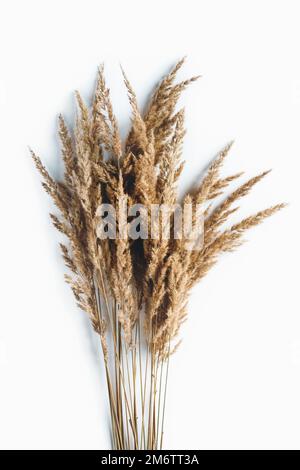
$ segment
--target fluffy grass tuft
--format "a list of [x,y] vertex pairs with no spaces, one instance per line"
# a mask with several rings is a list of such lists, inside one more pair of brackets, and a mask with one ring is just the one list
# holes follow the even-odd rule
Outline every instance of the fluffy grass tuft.
[[32,151],[32,156],[43,180],[43,187],[52,198],[59,214],[51,214],[52,223],[67,239],[60,246],[67,269],[66,282],[70,285],[79,308],[87,313],[95,330],[99,334],[106,374],[111,416],[113,447],[117,449],[156,449],[162,447],[163,439],[167,377],[170,356],[178,347],[177,337],[187,313],[187,301],[190,290],[212,267],[222,253],[234,250],[242,243],[244,233],[284,207],[281,203],[261,211],[227,228],[221,228],[239,208],[234,205],[243,198],[266,176],[268,171],[250,179],[211,208],[211,203],[221,197],[230,184],[240,177],[242,172],[223,178],[220,173],[232,143],[222,149],[195,190],[187,194],[182,203],[201,204],[205,213],[203,243],[200,250],[188,250],[184,242],[173,237],[167,240],[160,234],[157,239],[100,239],[97,230],[99,219],[97,210],[101,203],[109,203],[116,207],[125,199],[129,207],[139,203],[149,212],[152,204],[164,204],[171,206],[177,202],[177,182],[183,167],[181,157],[184,134],[184,109],[177,110],[177,103],[181,94],[198,76],[175,84],[177,73],[185,59],[179,61],[173,69],[159,84],[144,114],[140,111],[134,91],[124,71],[123,75],[132,111],[132,125],[126,141],[122,143],[105,79],[103,67],[99,67],[97,83],[91,108],[86,105],[77,91],[76,96],[78,111],[73,132],[68,129],[63,117],[59,115],[59,133],[65,170],[64,181],[56,181],[51,177],[37,155]]

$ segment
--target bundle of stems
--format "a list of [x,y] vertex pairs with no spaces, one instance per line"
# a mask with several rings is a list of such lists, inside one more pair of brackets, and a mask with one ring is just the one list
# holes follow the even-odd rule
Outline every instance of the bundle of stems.
[[[179,203],[177,193],[177,182],[183,168],[181,157],[184,134],[184,109],[177,109],[177,103],[182,91],[199,77],[175,83],[176,75],[183,64],[183,58],[158,85],[144,114],[140,111],[135,94],[124,72],[123,76],[132,111],[131,128],[126,140],[122,143],[102,67],[98,71],[97,83],[91,108],[87,107],[80,95],[76,92],[78,112],[73,132],[69,130],[63,117],[59,115],[59,129],[65,172],[63,181],[55,181],[43,165],[39,157],[32,151],[32,157],[43,179],[42,185],[52,198],[59,214],[50,214],[53,223],[68,242],[59,244],[68,272],[65,280],[70,285],[79,308],[88,314],[95,331],[99,335],[106,376],[111,422],[112,448],[117,449],[160,449],[163,444],[169,363],[170,357],[178,347],[177,335],[187,314],[187,300],[190,290],[213,267],[221,253],[231,251],[241,244],[244,232],[282,208],[283,204],[274,205],[223,229],[223,225],[238,208],[235,203],[246,195],[269,172],[264,172],[248,180],[222,199],[218,199],[230,184],[240,177],[242,173],[221,178],[220,171],[232,144],[227,145],[215,158],[196,188],[186,194]],[[155,237],[129,237],[128,232],[133,216],[119,217],[103,229],[103,215],[98,208],[110,205],[118,211],[124,203],[131,209],[137,204],[141,207],[140,221],[147,224],[152,205],[165,205],[174,226],[175,206],[203,207],[203,220],[201,246],[191,250],[186,234],[180,238],[171,233],[169,238],[165,237],[163,220],[157,217]],[[116,232],[126,236],[110,236]],[[193,215],[192,228],[197,223]]]

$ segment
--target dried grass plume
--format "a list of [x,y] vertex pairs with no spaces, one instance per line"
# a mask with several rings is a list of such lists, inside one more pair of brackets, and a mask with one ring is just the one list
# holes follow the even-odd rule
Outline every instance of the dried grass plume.
[[[233,251],[242,243],[244,233],[283,208],[285,204],[278,204],[260,211],[234,224],[230,223],[230,218],[239,208],[235,205],[268,175],[266,171],[250,179],[224,197],[228,187],[240,177],[242,173],[221,177],[221,171],[233,143],[226,145],[213,161],[196,189],[187,194],[181,203],[202,204],[205,210],[203,245],[200,250],[187,250],[184,240],[164,239],[161,234],[155,239],[101,239],[97,231],[99,219],[97,209],[103,203],[117,207],[124,199],[130,208],[137,203],[144,205],[148,215],[152,204],[178,204],[177,183],[183,168],[182,146],[185,133],[183,109],[176,109],[181,93],[199,77],[175,83],[177,73],[184,63],[182,58],[161,82],[152,97],[144,114],[140,109],[134,91],[124,72],[123,77],[132,111],[131,128],[126,140],[122,142],[105,79],[103,65],[99,68],[95,93],[90,107],[85,104],[80,94],[76,91],[77,113],[74,129],[69,130],[63,117],[59,116],[59,133],[65,170],[64,181],[55,181],[32,150],[32,157],[42,178],[42,185],[53,201],[56,209],[51,218],[54,225],[63,235],[61,251],[67,269],[66,280],[73,292],[77,305],[88,315],[95,330],[99,334],[105,367],[112,423],[113,446],[118,449],[155,449],[162,446],[164,430],[165,389],[170,354],[177,349],[180,328],[187,315],[187,301],[190,290],[215,264],[223,252]],[[129,221],[119,221],[117,227],[127,226]]]

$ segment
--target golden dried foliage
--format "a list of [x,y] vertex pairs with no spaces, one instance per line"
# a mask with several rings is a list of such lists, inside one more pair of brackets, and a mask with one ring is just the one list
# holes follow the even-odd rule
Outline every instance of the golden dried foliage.
[[[120,369],[122,348],[137,348],[137,333],[143,320],[145,336],[155,369],[156,358],[164,361],[177,346],[173,343],[186,316],[189,291],[213,266],[221,253],[233,250],[241,244],[244,232],[284,207],[284,203],[275,205],[222,230],[222,226],[238,208],[233,205],[248,193],[269,172],[264,172],[241,185],[212,209],[211,202],[216,200],[233,181],[240,177],[242,172],[221,179],[220,172],[233,143],[228,144],[214,160],[196,189],[187,194],[182,203],[201,204],[204,208],[204,222],[203,245],[200,250],[188,250],[183,240],[165,239],[161,233],[161,221],[157,221],[159,237],[135,240],[115,238],[102,239],[98,236],[97,227],[100,219],[97,210],[101,203],[110,204],[118,209],[120,202],[125,200],[129,207],[141,203],[146,207],[145,218],[150,214],[151,204],[174,205],[177,201],[177,182],[183,167],[181,157],[184,134],[184,109],[176,110],[178,100],[183,90],[198,77],[174,84],[177,73],[184,62],[183,58],[160,83],[151,99],[145,114],[140,111],[134,91],[124,72],[124,80],[132,111],[132,125],[123,149],[117,123],[104,77],[103,67],[100,67],[92,105],[90,110],[76,91],[78,111],[74,132],[69,131],[63,117],[59,115],[59,133],[65,169],[64,182],[55,182],[33,151],[32,156],[43,179],[43,185],[59,211],[59,215],[51,215],[53,224],[70,241],[61,245],[62,255],[69,272],[65,279],[71,287],[79,307],[88,314],[96,331],[100,335],[105,363],[108,363],[107,331],[110,324],[113,334],[115,360]],[[112,408],[116,447],[125,447],[123,413],[118,409],[121,393],[122,374],[119,370],[115,385],[115,395],[110,378],[108,384]],[[150,425],[151,432],[145,447],[155,447],[154,427]],[[133,434],[134,444],[137,448],[137,428]],[[133,430],[135,416],[132,408],[131,425]],[[127,229],[128,219],[122,223]],[[116,229],[120,229],[121,224],[119,219]]]

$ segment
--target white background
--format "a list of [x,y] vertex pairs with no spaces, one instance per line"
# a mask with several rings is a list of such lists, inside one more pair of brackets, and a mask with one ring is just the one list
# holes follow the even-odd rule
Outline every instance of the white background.
[[165,447],[171,449],[193,449],[300,448],[300,399],[299,215],[300,127],[300,3],[296,1],[255,0],[247,1],[172,1],[8,0],[0,2],[0,48],[1,235],[0,396],[0,447],[6,449],[44,449],[109,448],[106,415],[106,397],[96,338],[83,314],[76,308],[70,291],[63,281],[64,270],[57,245],[57,238],[47,214],[51,208],[50,201],[41,189],[38,176],[28,155],[27,145],[32,146],[55,176],[58,171],[59,155],[55,121],[61,110],[70,122],[74,112],[73,91],[78,88],[87,100],[92,96],[97,65],[104,61],[117,115],[124,133],[129,124],[129,109],[119,67],[121,61],[135,89],[142,106],[157,82],[182,55],[189,55],[179,79],[200,73],[203,77],[184,94],[180,104],[187,107],[187,133],[183,156],[188,161],[183,176],[183,186],[196,181],[197,176],[221,147],[234,137],[236,142],[224,170],[224,175],[242,169],[250,176],[270,167],[274,170],[243,204],[243,215],[281,201],[290,202],[288,208],[248,234],[248,242],[237,253],[226,255],[193,292],[189,304],[190,317],[182,332],[184,341],[171,366]]

